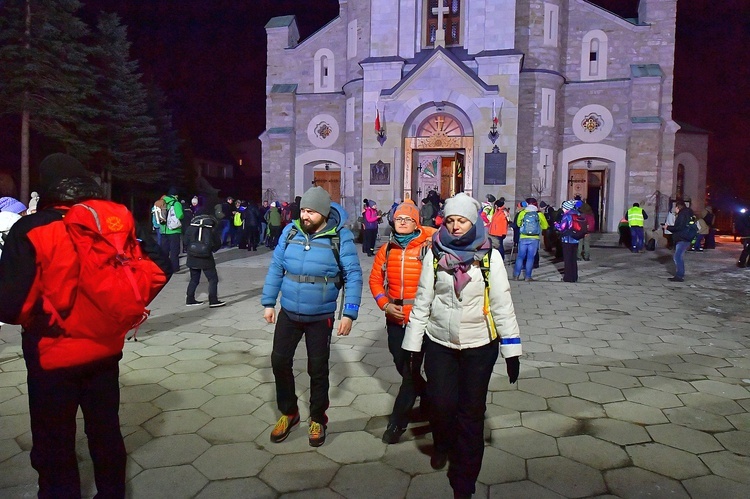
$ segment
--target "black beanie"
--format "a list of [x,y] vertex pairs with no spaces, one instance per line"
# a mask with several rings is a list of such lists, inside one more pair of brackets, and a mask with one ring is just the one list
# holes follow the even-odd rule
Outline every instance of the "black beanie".
[[63,179],[74,177],[90,177],[89,173],[78,159],[63,153],[54,153],[46,157],[39,165],[40,179],[41,190],[46,191],[58,184]]

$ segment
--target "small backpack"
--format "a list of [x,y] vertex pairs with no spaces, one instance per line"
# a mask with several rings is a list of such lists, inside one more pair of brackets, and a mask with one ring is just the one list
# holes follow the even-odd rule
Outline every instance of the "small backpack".
[[520,228],[520,233],[524,235],[533,236],[541,234],[541,229],[538,212],[525,212]]
[[166,204],[163,199],[158,199],[160,200],[155,201],[153,210],[156,221],[158,224],[163,225],[167,223],[168,210],[167,209]]
[[242,217],[242,213],[238,211],[234,214],[233,224],[235,227],[239,227],[243,225]]
[[212,216],[204,215],[200,215],[193,218],[190,225],[197,228],[197,235],[196,240],[188,242],[186,254],[193,257],[204,258],[211,256],[213,243],[212,238],[215,221]]
[[697,235],[699,231],[699,225],[695,216],[692,216],[689,221],[687,226],[685,230],[685,234],[687,238],[687,240],[692,241]]
[[584,238],[589,231],[587,222],[586,217],[580,214],[572,214],[572,219],[571,226],[569,234],[572,238],[579,240]]
[[180,219],[176,215],[175,209],[174,207],[177,201],[172,201],[169,205],[168,213],[166,219],[166,225],[168,229],[173,230],[179,229],[182,225]]
[[[123,341],[127,332],[143,323],[151,312],[146,307],[167,283],[168,277],[157,264],[143,254],[135,232],[135,225],[132,215],[125,206],[107,200],[90,200],[72,206],[64,216],[63,222],[78,258],[79,271],[75,283],[75,298],[71,309],[64,320],[45,295],[42,299],[54,322],[71,336],[103,341]],[[65,287],[67,283],[61,281],[60,286]]]

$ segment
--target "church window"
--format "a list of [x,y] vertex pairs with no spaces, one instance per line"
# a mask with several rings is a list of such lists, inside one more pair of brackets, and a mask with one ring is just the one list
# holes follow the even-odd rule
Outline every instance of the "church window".
[[581,81],[602,80],[607,78],[607,63],[608,39],[606,33],[600,30],[593,30],[585,35],[582,41],[581,64]]
[[558,47],[558,36],[559,14],[559,6],[549,3],[545,3],[544,6],[545,11],[544,22],[543,45],[547,46]]
[[334,91],[334,65],[335,63],[332,51],[328,49],[321,49],[316,52],[314,59],[314,71],[313,80],[314,92],[330,92]]
[[463,128],[458,120],[457,120],[451,115],[439,113],[430,116],[423,121],[419,126],[417,130],[417,137],[430,137],[435,135],[454,136],[463,136],[464,134]]
[[451,46],[460,45],[461,29],[461,0],[428,0],[424,2],[426,5],[426,28],[425,33],[428,46],[434,46],[437,33],[439,20],[442,19],[442,28],[444,32],[446,46]]
[[547,126],[551,127],[555,126],[555,105],[556,97],[555,90],[547,88],[542,88],[542,101],[541,122],[541,126]]
[[677,169],[677,176],[675,186],[675,199],[684,199],[685,172],[685,168],[684,164],[679,163]]

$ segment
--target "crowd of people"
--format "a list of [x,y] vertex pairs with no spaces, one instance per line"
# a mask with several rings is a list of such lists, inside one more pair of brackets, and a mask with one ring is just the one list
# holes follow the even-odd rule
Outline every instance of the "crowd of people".
[[[310,381],[308,443],[315,448],[326,443],[329,402],[329,362],[333,329],[338,336],[349,336],[362,304],[363,273],[352,230],[346,227],[349,214],[320,187],[313,187],[290,203],[274,201],[257,204],[229,197],[209,210],[196,195],[186,202],[172,188],[155,202],[151,211],[154,238],[139,232],[126,207],[106,200],[94,178],[71,156],[55,153],[40,164],[40,190],[26,206],[12,198],[0,198],[0,299],[3,303],[0,320],[23,325],[23,351],[27,366],[32,438],[31,464],[39,473],[39,497],[75,497],[81,492],[75,448],[76,414],[82,408],[99,497],[124,497],[126,452],[119,426],[119,366],[126,334],[149,314],[145,307],[179,268],[180,251],[186,251],[190,278],[186,292],[186,306],[202,305],[195,297],[202,273],[207,278],[209,307],[221,307],[214,253],[226,246],[256,251],[263,244],[273,251],[260,298],[265,321],[275,325],[271,358],[279,417],[268,438],[280,444],[301,421],[293,364],[297,346],[304,337]],[[484,453],[483,429],[489,383],[498,356],[504,359],[509,383],[516,383],[520,373],[521,338],[511,294],[511,280],[532,281],[541,248],[560,253],[565,263],[563,282],[578,282],[577,261],[591,259],[589,236],[597,228],[593,209],[581,198],[562,201],[559,211],[531,197],[519,202],[513,215],[503,198],[487,195],[481,203],[463,192],[444,200],[433,190],[417,206],[412,200],[396,201],[387,212],[380,211],[375,200],[364,200],[361,214],[362,252],[373,257],[368,289],[384,316],[388,350],[402,379],[381,441],[396,445],[407,430],[416,401],[433,434],[432,469],[445,469],[456,498],[474,495]],[[683,201],[674,204],[674,218],[661,225],[674,247],[675,281],[684,280],[684,252],[701,250],[711,242],[712,216],[696,217]],[[627,246],[635,253],[644,251],[644,222],[649,216],[636,202],[624,218],[631,238]],[[114,300],[132,315],[106,314],[90,324],[96,300]],[[738,266],[746,267],[750,256],[750,216],[742,216],[737,226],[744,245]],[[515,261],[510,274],[505,269],[505,242],[512,229]],[[388,240],[377,248],[380,223],[389,223]],[[90,261],[99,252],[111,255],[101,261]],[[132,276],[113,281],[112,274]]]

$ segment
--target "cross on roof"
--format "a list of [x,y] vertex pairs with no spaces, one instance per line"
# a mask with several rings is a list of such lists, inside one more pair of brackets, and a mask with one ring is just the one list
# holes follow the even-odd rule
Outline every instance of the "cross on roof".
[[449,7],[445,4],[445,0],[439,0],[438,3],[439,3],[438,7],[432,9],[432,13],[438,16],[438,23],[435,36],[435,41],[434,46],[436,47],[440,46],[445,48],[445,38],[444,19],[444,15],[449,13]]

